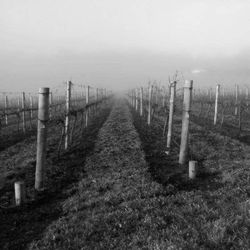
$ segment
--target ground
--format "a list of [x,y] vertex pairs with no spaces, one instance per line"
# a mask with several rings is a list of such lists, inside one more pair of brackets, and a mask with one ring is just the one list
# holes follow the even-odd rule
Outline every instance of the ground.
[[[108,109],[100,115],[87,132],[80,145],[64,156],[61,163],[57,162],[50,172],[58,187],[53,189],[53,182],[50,183],[50,189],[39,198],[23,208],[13,208],[1,211],[0,239],[1,246],[6,249],[193,249],[250,249],[250,205],[248,201],[250,194],[249,180],[250,176],[250,147],[240,142],[207,130],[195,123],[191,123],[190,144],[190,158],[198,161],[200,170],[197,180],[189,181],[187,175],[187,166],[181,166],[177,165],[180,124],[180,119],[175,117],[175,143],[169,156],[165,154],[166,139],[162,134],[162,128],[164,121],[154,121],[149,128],[145,122],[145,117],[142,118],[128,106],[126,100],[116,100],[107,119]],[[63,174],[58,170],[63,164]]]

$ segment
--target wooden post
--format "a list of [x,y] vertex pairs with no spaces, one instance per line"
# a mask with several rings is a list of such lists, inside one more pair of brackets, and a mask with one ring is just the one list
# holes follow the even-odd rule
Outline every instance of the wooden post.
[[151,108],[152,94],[152,86],[150,83],[148,94],[149,92],[148,97],[148,115],[147,124],[150,125],[151,123]]
[[[85,125],[87,128],[88,125],[88,121],[89,123],[88,119],[89,121],[89,109],[90,108],[86,107],[85,118]],[[88,106],[89,102],[89,86],[87,86],[86,89],[86,106]]]
[[5,124],[8,125],[8,110],[9,106],[8,97],[6,94],[5,99]]
[[239,105],[238,116],[238,121],[239,131],[241,131],[242,125],[242,111],[241,100],[238,105]]
[[140,116],[143,116],[143,89],[141,86],[140,91]]
[[15,200],[16,206],[20,206],[24,203],[25,203],[26,198],[25,189],[25,185],[23,181],[19,181],[14,183],[15,196]]
[[49,105],[49,115],[50,121],[52,118],[52,112],[53,98],[52,92],[50,92]]
[[70,116],[71,100],[71,88],[72,84],[71,81],[69,81],[67,82],[66,99],[66,109],[65,126],[65,150],[67,150],[69,146],[69,142],[70,126]]
[[18,128],[17,129],[19,133],[20,127],[20,112],[21,108],[20,95],[18,95],[17,103],[17,107],[18,119]]
[[216,91],[215,104],[214,119],[214,125],[218,124],[217,123],[218,111],[218,102],[220,90],[220,86],[219,83],[216,87]]
[[246,109],[248,112],[249,104],[249,89],[250,88],[246,87]]
[[182,121],[181,141],[179,157],[179,164],[185,164],[187,160],[188,156],[188,150],[189,130],[189,120],[191,107],[192,93],[193,83],[192,79],[191,81],[186,80],[184,86],[183,110]]
[[133,109],[135,106],[135,99],[134,94],[134,90],[135,89],[131,90],[131,95],[132,101],[131,99],[132,107]]
[[151,99],[153,99],[153,104],[158,105],[158,87],[156,83],[155,82],[154,91],[153,89],[154,96],[155,97]]
[[139,96],[138,92],[139,94],[139,92],[137,88],[135,90],[135,110],[138,111],[138,107],[139,101],[138,103]]
[[31,94],[30,96],[30,117],[32,120],[33,116],[33,98]]
[[198,166],[198,162],[196,161],[189,161],[189,179],[194,179],[196,178]]
[[238,109],[239,95],[239,86],[237,83],[235,86],[235,116],[239,115],[238,114]]
[[37,146],[36,164],[35,183],[35,189],[39,191],[43,190],[44,186],[45,168],[46,151],[47,137],[47,122],[49,119],[49,88],[41,88],[39,89],[38,110],[38,115]]
[[167,153],[169,153],[171,145],[172,132],[173,122],[174,107],[175,103],[176,84],[176,81],[175,81],[171,83],[170,90],[170,98],[169,115],[168,125],[167,142]]
[[23,127],[22,125],[24,134],[26,131],[26,118],[25,114],[26,116],[25,107],[26,109],[25,100],[25,92],[23,92],[22,95],[22,123]]

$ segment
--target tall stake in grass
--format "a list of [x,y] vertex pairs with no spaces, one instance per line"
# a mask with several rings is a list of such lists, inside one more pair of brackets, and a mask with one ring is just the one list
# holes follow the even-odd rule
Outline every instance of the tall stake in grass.
[[173,119],[175,100],[176,85],[176,81],[175,81],[171,83],[170,88],[170,98],[169,115],[168,125],[167,142],[167,151],[170,151],[171,144],[172,132],[173,123]]
[[143,89],[141,86],[140,91],[140,115],[142,118],[143,114]]
[[191,106],[192,95],[193,81],[191,80],[186,80],[184,86],[184,90],[183,109],[182,124],[181,141],[179,157],[179,164],[185,164],[187,160],[188,156],[188,149],[189,129],[189,121]]
[[33,98],[31,94],[30,96],[30,117],[32,120],[33,116]]
[[152,94],[152,87],[153,87],[150,83],[149,88],[149,89],[148,93],[149,91],[148,98],[148,115],[147,124],[150,125],[151,123],[151,114],[152,106],[151,108]]
[[25,94],[26,93],[22,92],[22,123],[23,127],[22,125],[23,129],[23,132],[26,133],[26,116],[25,107],[26,109],[25,100]]
[[138,111],[138,105],[139,93],[137,92],[139,92],[137,88],[135,90],[135,110]]
[[89,92],[90,86],[87,86],[86,89],[86,105],[85,120],[85,125],[87,128],[89,121],[88,122],[89,119],[89,110],[88,106],[89,102]]
[[5,110],[4,108],[5,116],[5,124],[8,125],[8,110],[9,106],[8,97],[6,94],[5,99]]
[[246,108],[248,112],[249,100],[249,89],[250,88],[246,87],[246,94],[245,92],[246,96]]
[[215,104],[214,120],[214,125],[218,124],[217,123],[218,111],[218,102],[220,90],[220,86],[219,83],[216,87],[216,91]]
[[238,104],[239,100],[239,86],[237,83],[235,86],[235,116],[239,115],[238,114],[238,106],[239,102]]
[[65,126],[65,150],[67,150],[69,145],[69,134],[70,128],[69,130],[70,124],[70,115],[71,99],[71,88],[72,84],[71,81],[69,81],[67,82],[66,99],[66,109]]
[[38,118],[37,139],[37,148],[36,163],[35,184],[35,189],[39,191],[43,189],[44,187],[45,164],[46,151],[47,131],[47,122],[49,118],[49,88],[40,88],[39,90],[38,111]]
[[49,105],[49,118],[52,119],[52,110],[53,100],[53,96],[52,92],[50,92]]

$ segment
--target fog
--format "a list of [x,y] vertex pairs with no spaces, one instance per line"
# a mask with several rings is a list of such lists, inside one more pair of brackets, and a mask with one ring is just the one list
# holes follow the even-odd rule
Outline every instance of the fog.
[[184,1],[138,0],[134,1],[108,0],[99,1],[95,0],[71,1],[64,0],[58,1],[0,0],[0,65],[1,69],[0,80],[0,91],[35,91],[42,86],[53,86],[70,79],[76,83],[121,90],[146,84],[150,80],[155,80],[167,84],[169,76],[173,75],[177,69],[187,79],[193,79],[195,86],[207,87],[214,86],[219,83],[229,87],[237,83],[243,85],[250,83],[249,65],[250,61],[250,21],[249,17],[250,1],[203,1],[199,0]]

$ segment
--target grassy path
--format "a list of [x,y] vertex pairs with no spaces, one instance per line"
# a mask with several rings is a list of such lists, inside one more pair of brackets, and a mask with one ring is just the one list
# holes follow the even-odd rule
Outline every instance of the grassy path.
[[[170,182],[159,184],[151,172],[142,148],[141,142],[133,124],[132,116],[126,104],[121,101],[116,103],[111,112],[109,117],[100,131],[93,152],[86,160],[84,167],[86,174],[77,185],[75,194],[62,203],[62,216],[47,227],[41,239],[31,243],[29,249],[170,249],[249,249],[250,244],[249,240],[250,224],[249,204],[244,202],[248,198],[247,187],[247,175],[241,180],[242,188],[234,185],[224,177],[224,182],[207,189],[211,183],[205,183],[204,188],[198,188],[190,182],[186,183],[186,189],[178,188]],[[144,145],[147,156],[154,153],[154,148],[150,147],[152,152],[148,152]],[[139,128],[141,138],[143,134]]]
[[[119,102],[113,109],[109,117],[100,132],[93,154],[88,158],[84,167],[88,176],[79,183],[78,192],[63,204],[64,210],[64,216],[49,227],[41,240],[32,243],[30,249],[121,249],[149,247],[154,245],[154,240],[151,238],[158,238],[158,227],[162,222],[163,217],[159,218],[154,218],[154,210],[162,205],[157,197],[162,192],[161,185],[151,181],[151,178],[147,172],[147,167],[141,147],[138,135],[132,123],[132,118],[127,106],[123,102]],[[164,216],[164,210],[161,215]]]

